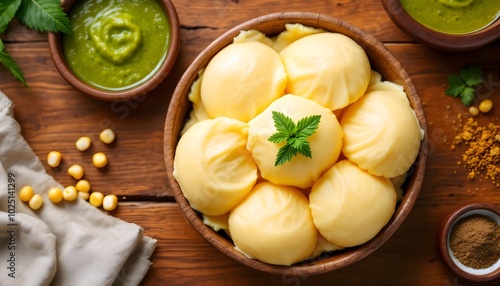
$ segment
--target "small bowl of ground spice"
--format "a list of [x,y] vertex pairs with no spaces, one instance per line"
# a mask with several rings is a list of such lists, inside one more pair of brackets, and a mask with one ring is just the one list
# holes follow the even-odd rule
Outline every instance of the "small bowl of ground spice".
[[439,250],[444,261],[449,268],[458,276],[471,281],[478,282],[490,281],[500,277],[500,208],[492,204],[480,203],[476,203],[461,207],[453,212],[443,221],[439,235]]

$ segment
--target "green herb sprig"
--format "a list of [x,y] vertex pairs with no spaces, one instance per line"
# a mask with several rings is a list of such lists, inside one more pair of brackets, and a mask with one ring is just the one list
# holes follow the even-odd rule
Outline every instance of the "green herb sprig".
[[[60,6],[60,0],[0,0],[0,35],[5,32],[10,22],[15,18],[29,28],[35,30],[42,32],[62,32],[68,34],[73,34],[69,19]],[[0,63],[9,70],[14,77],[21,82],[24,86],[28,87],[22,71],[5,49],[3,42],[0,40]]]
[[468,106],[471,104],[475,96],[475,87],[482,82],[482,69],[477,66],[470,66],[468,67],[462,68],[459,75],[450,74],[448,78],[449,86],[445,91],[445,94],[452,96],[456,98],[460,98],[463,105]]
[[286,141],[286,144],[278,150],[275,162],[275,166],[279,166],[289,161],[298,154],[301,154],[309,158],[312,158],[312,154],[309,142],[307,138],[314,134],[319,126],[321,115],[315,115],[302,118],[295,124],[291,118],[280,112],[272,111],[272,117],[274,121],[274,125],[277,131],[268,138],[268,141],[278,144]]

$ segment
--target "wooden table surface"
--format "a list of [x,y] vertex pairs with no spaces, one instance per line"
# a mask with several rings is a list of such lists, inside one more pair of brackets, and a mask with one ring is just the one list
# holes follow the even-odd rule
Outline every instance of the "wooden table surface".
[[[472,64],[480,65],[485,72],[485,83],[478,94],[494,101],[494,111],[478,117],[480,123],[494,122],[500,125],[500,42],[473,51],[453,53],[434,50],[414,42],[392,23],[377,0],[302,1],[240,0],[173,0],[181,22],[181,50],[172,74],[157,88],[141,100],[126,102],[100,102],[85,96],[68,85],[55,69],[49,53],[46,34],[34,32],[14,22],[2,37],[6,48],[24,72],[31,91],[23,87],[4,68],[0,66],[0,88],[15,104],[15,117],[21,125],[23,135],[44,163],[48,151],[57,150],[63,152],[64,160],[60,169],[46,168],[63,186],[75,183],[66,173],[67,166],[80,162],[86,169],[86,176],[95,190],[118,195],[120,199],[119,207],[111,214],[124,220],[142,225],[146,234],[159,240],[152,258],[153,264],[142,285],[212,284],[217,285],[251,285],[255,284],[290,285],[437,285],[450,286],[471,284],[453,275],[444,264],[437,251],[436,240],[439,226],[447,214],[465,203],[484,202],[500,205],[500,189],[488,180],[467,181],[464,168],[457,165],[463,146],[451,151],[450,142],[455,137],[456,115],[467,111],[459,101],[443,94],[448,74],[458,72],[460,68]],[[402,64],[410,75],[423,102],[428,123],[430,151],[426,176],[420,196],[409,217],[390,240],[371,255],[359,262],[340,270],[315,276],[283,277],[253,270],[225,256],[200,237],[182,215],[167,184],[163,156],[163,127],[169,100],[179,78],[198,53],[217,37],[231,27],[257,16],[279,11],[307,11],[327,14],[354,24],[383,42]],[[91,167],[91,152],[81,153],[74,148],[74,141],[82,135],[90,136],[94,141],[93,151],[102,150],[109,155],[109,167],[104,173]],[[116,144],[107,147],[98,141],[99,131],[107,127],[113,128],[117,134]],[[497,280],[482,285],[499,285]]]

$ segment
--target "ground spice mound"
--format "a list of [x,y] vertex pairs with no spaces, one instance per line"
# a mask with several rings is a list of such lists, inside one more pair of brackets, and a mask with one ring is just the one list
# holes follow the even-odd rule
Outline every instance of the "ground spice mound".
[[463,144],[467,147],[466,151],[462,154],[462,161],[458,163],[461,164],[467,169],[467,176],[470,181],[481,173],[485,173],[486,177],[491,179],[496,186],[500,188],[500,182],[496,182],[497,176],[500,176],[500,125],[496,125],[491,123],[485,126],[479,126],[477,121],[472,118],[468,118],[459,134],[455,137],[451,148],[455,150],[455,146]]
[[460,262],[466,266],[477,269],[482,269],[487,268],[497,262],[500,258],[500,227],[495,221],[488,217],[481,215],[472,215],[457,222],[451,231],[450,236],[450,247],[454,255]]

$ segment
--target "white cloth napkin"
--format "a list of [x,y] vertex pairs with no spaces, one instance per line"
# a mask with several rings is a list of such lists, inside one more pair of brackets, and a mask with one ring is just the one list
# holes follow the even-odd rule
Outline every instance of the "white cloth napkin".
[[[47,173],[42,163],[21,135],[19,125],[13,117],[13,106],[11,101],[0,91],[0,285],[70,285],[74,286],[111,285],[138,285],[146,274],[151,264],[149,259],[156,246],[156,240],[143,234],[143,229],[138,225],[129,223],[109,215],[79,198],[74,202],[51,203],[47,196],[47,190],[52,187],[64,188]],[[19,200],[12,190],[19,191],[24,185],[29,185],[44,198],[44,204],[38,211],[32,211],[27,204]]]

